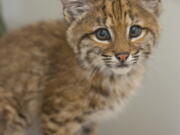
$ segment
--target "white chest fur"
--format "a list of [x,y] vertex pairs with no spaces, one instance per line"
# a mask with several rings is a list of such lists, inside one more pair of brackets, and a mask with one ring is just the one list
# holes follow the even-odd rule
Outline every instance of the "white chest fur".
[[102,83],[103,87],[109,90],[111,96],[106,99],[105,98],[106,103],[106,107],[105,105],[102,110],[100,110],[94,114],[91,118],[95,120],[99,120],[104,119],[111,118],[115,116],[120,113],[123,107],[131,96],[135,94],[136,89],[140,86],[144,71],[145,70],[141,69],[139,70],[138,70],[132,74],[126,76],[116,77],[114,81],[110,81],[110,79],[108,78],[104,79]]

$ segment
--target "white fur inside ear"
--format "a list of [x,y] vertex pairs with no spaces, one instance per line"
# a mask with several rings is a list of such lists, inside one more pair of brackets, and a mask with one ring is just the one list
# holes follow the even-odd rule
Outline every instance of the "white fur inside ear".
[[144,9],[145,8],[151,12],[153,13],[157,13],[160,7],[161,1],[162,0],[142,0],[142,4],[144,5]]
[[69,14],[67,15],[70,17],[75,18],[84,13],[87,11],[88,11],[89,7],[89,2],[86,0],[61,0],[63,5],[64,10],[66,14],[65,15]]

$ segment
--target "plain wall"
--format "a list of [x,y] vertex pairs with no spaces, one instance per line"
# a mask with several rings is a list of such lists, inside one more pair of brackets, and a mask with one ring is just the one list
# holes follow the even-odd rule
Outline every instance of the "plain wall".
[[2,5],[4,16],[6,23],[7,26],[9,30],[18,28],[19,27],[23,25],[35,22],[39,20],[53,19],[57,18],[61,18],[62,16],[61,4],[60,0],[1,0],[0,1],[2,1]]
[[[98,134],[105,135],[180,135],[180,59],[180,26],[179,28],[180,21],[180,1],[172,0],[167,1],[164,0],[164,4],[163,13],[161,18],[162,28],[162,36],[159,45],[156,50],[147,67],[147,69],[144,82],[142,87],[137,94],[125,108],[121,114],[117,117],[108,121],[102,121],[103,125]],[[5,19],[9,30],[22,26],[22,25],[37,21],[38,20],[42,20],[58,18],[62,17],[61,6],[59,0],[39,0],[2,0],[3,4],[3,10]]]

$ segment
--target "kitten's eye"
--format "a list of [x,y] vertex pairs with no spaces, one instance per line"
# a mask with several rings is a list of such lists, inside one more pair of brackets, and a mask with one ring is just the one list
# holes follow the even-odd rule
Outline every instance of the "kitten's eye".
[[142,33],[143,29],[142,27],[137,25],[134,25],[130,27],[129,33],[129,37],[130,39],[139,37]]
[[97,30],[96,29],[95,34],[97,39],[103,41],[107,41],[111,40],[111,36],[108,30],[109,29],[103,28],[101,28]]

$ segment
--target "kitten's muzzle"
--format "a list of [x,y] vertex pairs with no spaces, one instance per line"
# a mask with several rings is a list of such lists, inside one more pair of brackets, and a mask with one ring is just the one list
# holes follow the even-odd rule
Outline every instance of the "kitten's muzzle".
[[126,52],[122,52],[120,53],[116,53],[115,56],[121,63],[124,63],[128,58],[130,54],[131,53]]

